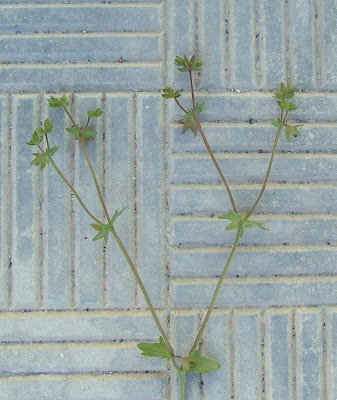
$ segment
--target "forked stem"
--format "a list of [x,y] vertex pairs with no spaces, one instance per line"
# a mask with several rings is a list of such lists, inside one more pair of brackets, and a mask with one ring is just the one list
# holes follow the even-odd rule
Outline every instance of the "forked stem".
[[202,324],[195,340],[189,352],[189,356],[191,355],[197,346],[203,334],[209,319],[211,315],[213,310],[223,282],[227,272],[229,268],[234,255],[237,249],[241,231],[242,224],[240,223],[237,228],[237,231],[234,243],[231,251],[216,287],[211,301],[206,315]]

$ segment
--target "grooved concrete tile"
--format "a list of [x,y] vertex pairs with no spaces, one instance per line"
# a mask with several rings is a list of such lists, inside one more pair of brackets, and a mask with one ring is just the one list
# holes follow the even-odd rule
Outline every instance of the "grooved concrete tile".
[[267,168],[276,129],[269,123],[280,114],[272,92],[283,81],[296,85],[297,110],[290,115],[291,121],[301,124],[301,134],[288,143],[282,135],[268,187],[254,217],[269,228],[268,233],[255,229],[245,231],[203,338],[202,353],[218,359],[223,368],[209,375],[192,374],[187,381],[187,400],[295,400],[334,400],[337,396],[337,321],[336,314],[337,164],[336,27],[337,5],[335,0],[262,1],[256,0],[124,0],[102,1],[0,0],[0,229],[0,399],[103,400],[179,399],[175,370],[167,372],[168,361],[142,357],[135,345],[140,341],[158,341],[159,334],[128,265],[115,243],[92,242],[91,221],[49,165],[41,172],[29,165],[33,150],[25,144],[35,127],[48,117],[54,120],[54,130],[49,140],[60,148],[53,158],[90,209],[98,218],[104,218],[93,184],[78,144],[64,129],[72,123],[62,110],[47,107],[48,96],[66,94],[71,111],[80,125],[86,124],[86,108],[102,107],[104,115],[91,123],[98,137],[87,146],[110,213],[127,207],[114,225],[139,272],[177,353],[184,356],[194,340],[235,237],[216,216],[229,211],[230,202],[200,137],[180,133],[181,110],[159,94],[164,83],[185,91],[180,99],[184,107],[190,107],[188,76],[176,70],[174,56],[195,52],[204,60],[204,70],[194,76],[197,102],[206,101],[205,111],[200,116],[207,138],[229,182],[240,210],[250,208],[258,194]]

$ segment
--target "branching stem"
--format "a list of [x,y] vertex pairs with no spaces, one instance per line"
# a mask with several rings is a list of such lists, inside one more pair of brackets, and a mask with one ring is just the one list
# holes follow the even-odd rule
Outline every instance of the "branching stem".
[[189,352],[189,356],[191,355],[197,346],[203,334],[209,319],[212,313],[216,301],[222,285],[224,279],[229,268],[234,255],[237,249],[240,236],[241,224],[239,224],[237,230],[235,240],[231,251],[224,268],[216,286],[211,302],[204,320],[199,331],[195,340]]

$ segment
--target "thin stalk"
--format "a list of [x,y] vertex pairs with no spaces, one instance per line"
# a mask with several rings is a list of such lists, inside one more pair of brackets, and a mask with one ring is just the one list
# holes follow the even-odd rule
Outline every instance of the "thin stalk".
[[172,359],[175,364],[174,356],[174,352],[171,346],[169,339],[164,330],[159,320],[155,310],[150,299],[145,287],[133,262],[126,249],[123,244],[113,226],[111,232],[118,246],[122,252],[133,273],[140,288],[143,294],[156,325],[169,349]]
[[174,98],[174,99],[177,104],[181,109],[183,112],[187,114],[188,112],[181,104],[177,99],[178,98]]
[[179,388],[180,400],[185,400],[185,389],[186,373],[183,371],[181,369],[179,373],[178,371]]
[[88,117],[86,124],[84,128],[85,130],[87,128],[90,122],[90,117]]
[[[199,120],[197,115],[194,115],[194,119],[209,154],[220,176],[222,181],[224,184],[229,197],[233,209],[236,213],[238,212],[234,199],[227,181],[218,163],[210,146],[208,142],[205,134],[202,128]],[[193,81],[192,77],[192,73],[193,72],[189,71],[190,85],[191,89],[192,103],[193,107],[195,107],[195,98]],[[177,100],[176,101],[180,107],[181,108],[182,108]]]
[[[75,189],[60,170],[55,163],[50,155],[48,154],[49,159],[51,164],[57,173],[60,177],[77,199],[84,210],[88,215],[92,219],[99,224],[103,223],[91,213],[87,208]],[[39,145],[39,148],[43,151],[41,147]]]
[[75,125],[76,127],[76,123],[70,112],[66,106],[63,106],[63,108],[66,113],[71,121],[74,127]]
[[[153,318],[161,334],[169,349],[173,362],[175,362],[174,358],[174,353],[169,341],[168,337],[165,332],[159,320],[146,289],[136,268],[132,260],[113,226],[111,226],[111,232],[118,246],[122,252],[134,275],[138,284],[139,285],[147,303]],[[107,219],[110,221],[109,214],[102,195],[91,161],[85,146],[84,139],[80,137],[80,142],[86,161],[91,172],[100,201]]]
[[234,199],[227,181],[224,175],[223,174],[221,169],[208,142],[205,134],[202,128],[197,116],[195,114],[194,119],[195,121],[201,136],[203,140],[209,154],[219,174],[228,194],[233,210],[237,213],[238,212]]
[[201,327],[193,344],[189,352],[189,356],[191,355],[197,346],[203,334],[209,319],[211,315],[223,282],[227,272],[229,268],[233,257],[237,249],[240,236],[241,225],[240,223],[237,229],[237,232],[233,246],[225,266],[219,279],[216,287],[206,315]]
[[190,84],[191,88],[192,103],[193,109],[195,106],[195,98],[194,89],[192,75],[192,71],[188,71],[189,73]]
[[110,221],[110,217],[106,206],[103,197],[102,193],[97,180],[96,175],[87,151],[84,138],[80,136],[79,139],[81,146],[83,152],[87,163],[91,173],[92,177],[93,178],[97,193],[105,215],[108,221]]
[[263,195],[267,185],[270,175],[272,167],[273,162],[275,155],[282,128],[282,126],[280,126],[277,131],[275,138],[271,156],[269,163],[269,164],[265,178],[260,192],[255,202],[248,212],[245,218],[246,219],[250,218],[249,217],[254,211],[261,199]]

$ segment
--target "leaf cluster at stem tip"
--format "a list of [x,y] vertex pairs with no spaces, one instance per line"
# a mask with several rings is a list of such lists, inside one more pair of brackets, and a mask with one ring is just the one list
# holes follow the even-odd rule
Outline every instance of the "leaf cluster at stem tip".
[[200,72],[202,69],[203,62],[199,61],[193,54],[189,59],[186,54],[182,57],[176,56],[174,63],[174,64],[178,66],[179,67],[177,69],[181,72],[192,71]]
[[162,97],[166,98],[164,99],[177,98],[181,96],[181,92],[179,90],[175,90],[171,87],[170,86],[166,86],[162,89],[163,91]]
[[272,121],[272,125],[278,128],[285,129],[285,137],[287,141],[291,141],[292,136],[299,136],[300,134],[297,128],[302,125],[292,125],[287,123],[286,121],[289,110],[290,111],[296,110],[296,106],[294,102],[288,102],[288,100],[293,98],[295,94],[295,88],[288,86],[281,82],[280,87],[276,92],[274,96],[277,100],[278,105],[282,111],[282,113],[286,110],[286,116],[284,119],[278,118]]
[[205,101],[200,102],[202,103],[196,103],[195,107],[188,109],[183,119],[178,120],[177,123],[178,123],[183,125],[182,129],[181,134],[183,134],[190,129],[191,129],[195,136],[197,136],[198,128],[196,123],[194,119],[194,116],[199,114],[203,111],[205,103]]
[[247,213],[246,211],[242,211],[239,213],[237,213],[232,210],[231,210],[226,214],[221,215],[217,218],[221,219],[225,219],[231,221],[226,227],[225,229],[228,230],[239,229],[239,233],[240,237],[242,236],[245,228],[251,228],[255,226],[263,230],[268,230],[262,223],[248,219],[246,219]]

